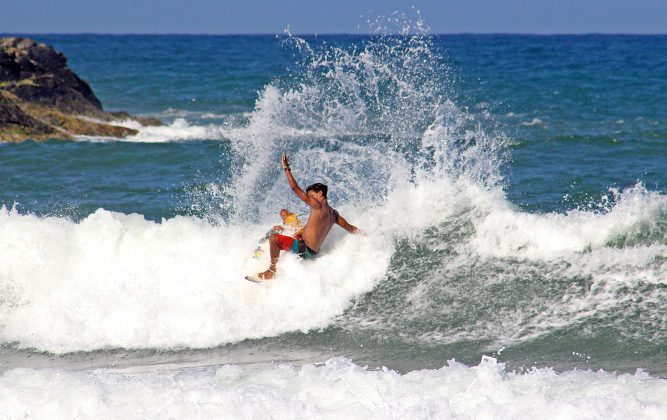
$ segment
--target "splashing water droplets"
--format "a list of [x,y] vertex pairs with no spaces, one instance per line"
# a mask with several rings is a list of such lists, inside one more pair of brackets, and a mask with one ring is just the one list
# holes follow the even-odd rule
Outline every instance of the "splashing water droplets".
[[[339,203],[354,201],[356,205],[370,205],[387,196],[395,185],[398,173],[418,183],[420,179],[442,179],[455,180],[463,177],[486,188],[492,187],[501,181],[499,170],[505,145],[504,137],[486,135],[479,116],[474,118],[459,109],[449,98],[452,87],[447,66],[435,47],[422,21],[416,23],[396,14],[386,20],[397,29],[392,33],[385,32],[356,43],[327,43],[317,38],[305,39],[287,34],[283,44],[294,51],[296,66],[287,78],[273,81],[261,91],[247,125],[231,136],[237,152],[245,158],[244,169],[232,188],[235,192],[234,212],[248,214],[248,208],[263,208],[267,202],[257,198],[270,195],[272,206],[289,201],[290,193],[276,168],[280,153],[284,150],[295,156],[295,172],[303,182],[326,180],[336,184],[335,196]],[[370,198],[365,191],[370,187],[383,194]]]

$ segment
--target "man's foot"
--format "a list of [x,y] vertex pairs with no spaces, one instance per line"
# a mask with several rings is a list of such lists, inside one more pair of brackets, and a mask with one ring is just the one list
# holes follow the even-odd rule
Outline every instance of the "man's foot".
[[257,277],[258,278],[262,280],[270,280],[274,278],[275,276],[275,271],[270,269],[267,270],[258,274]]

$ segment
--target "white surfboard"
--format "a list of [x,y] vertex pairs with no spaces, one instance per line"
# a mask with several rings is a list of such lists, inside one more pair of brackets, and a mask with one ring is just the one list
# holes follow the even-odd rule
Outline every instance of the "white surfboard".
[[260,279],[254,276],[248,275],[244,276],[245,280],[255,283],[259,283],[257,284],[263,283],[263,280]]

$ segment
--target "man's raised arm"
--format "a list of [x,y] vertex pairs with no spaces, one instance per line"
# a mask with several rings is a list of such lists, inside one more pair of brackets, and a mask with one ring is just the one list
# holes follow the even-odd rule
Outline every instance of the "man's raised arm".
[[307,204],[312,208],[318,208],[321,206],[318,201],[310,197],[300,188],[292,174],[291,171],[288,160],[288,156],[284,153],[282,155],[282,167],[285,172],[289,185],[292,190],[301,200]]

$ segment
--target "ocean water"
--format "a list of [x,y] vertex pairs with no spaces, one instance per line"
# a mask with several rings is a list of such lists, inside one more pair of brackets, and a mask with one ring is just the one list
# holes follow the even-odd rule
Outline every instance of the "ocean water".
[[[117,123],[139,129],[138,135],[122,139],[93,138],[0,145],[0,417],[114,418],[666,418],[667,409],[667,36],[610,36],[431,35],[417,32],[405,35],[347,36],[175,36],[32,35],[66,54],[72,69],[89,82],[107,110],[123,110],[164,120],[163,127],[142,127],[126,120]],[[282,255],[276,281],[258,286],[245,281],[257,242],[274,223],[282,206],[304,215],[307,210],[290,191],[278,161],[283,150],[291,156],[293,172],[299,184],[328,183],[330,203],[366,234],[350,235],[335,227],[315,261]]]

